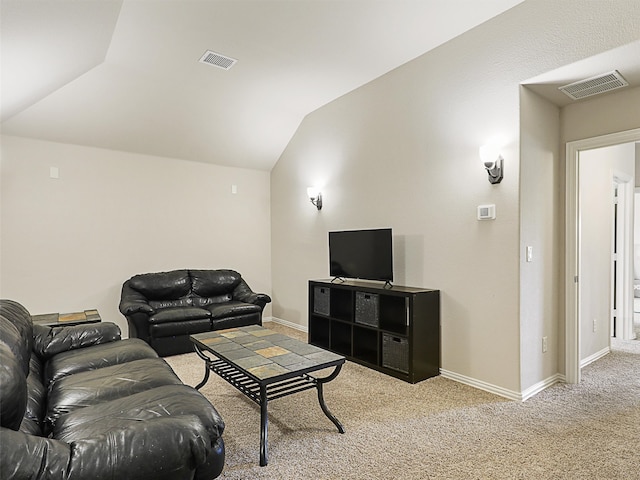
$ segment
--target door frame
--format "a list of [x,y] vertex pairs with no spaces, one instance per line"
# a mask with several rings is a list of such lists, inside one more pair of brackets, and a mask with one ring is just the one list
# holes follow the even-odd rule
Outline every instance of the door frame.
[[565,213],[565,359],[565,382],[570,383],[580,383],[580,361],[579,308],[580,304],[578,284],[579,280],[580,239],[579,170],[579,155],[580,151],[640,141],[640,128],[574,141],[566,143]]
[[[613,171],[613,181],[618,189],[618,220],[615,235],[618,241],[618,265],[617,278],[612,282],[617,282],[617,307],[618,312],[616,333],[615,337],[624,340],[631,340],[633,335],[633,245],[634,211],[635,191],[634,178],[622,172]],[[610,338],[614,333],[610,331]],[[612,254],[614,248],[612,244]]]

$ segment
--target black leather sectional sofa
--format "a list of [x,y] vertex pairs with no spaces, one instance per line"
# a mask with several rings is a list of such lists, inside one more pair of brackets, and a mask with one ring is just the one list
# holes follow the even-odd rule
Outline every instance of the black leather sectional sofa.
[[32,324],[30,313],[22,305],[10,300],[0,300],[0,479],[121,480],[135,479],[174,480],[211,479],[220,475],[224,465],[225,452],[222,437],[224,422],[209,401],[194,388],[184,385],[165,361],[140,339],[121,340],[119,328],[113,322],[55,328]]
[[142,339],[154,348],[159,355],[164,356],[192,352],[193,346],[189,339],[189,335],[220,329],[262,324],[262,313],[267,303],[271,302],[271,298],[266,294],[253,292],[239,273],[233,270],[222,269],[216,270],[190,270],[184,269],[166,272],[150,273],[135,275],[123,284],[119,309],[126,318],[129,326],[129,336]]

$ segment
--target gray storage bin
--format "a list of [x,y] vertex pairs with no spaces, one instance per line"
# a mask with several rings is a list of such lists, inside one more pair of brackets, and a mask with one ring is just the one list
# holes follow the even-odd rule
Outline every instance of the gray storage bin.
[[373,294],[362,292],[356,292],[355,319],[355,323],[363,324],[375,327],[379,327],[379,297],[377,294]]
[[406,338],[394,336],[383,332],[382,357],[382,365],[387,368],[393,369],[407,374],[409,370],[409,352],[408,339]]
[[330,288],[316,286],[314,289],[314,304],[313,309],[314,313],[329,316],[330,314]]

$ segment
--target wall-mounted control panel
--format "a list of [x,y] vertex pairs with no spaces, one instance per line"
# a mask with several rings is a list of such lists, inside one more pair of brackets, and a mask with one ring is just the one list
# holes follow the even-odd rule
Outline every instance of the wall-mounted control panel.
[[495,204],[491,204],[489,205],[479,205],[477,208],[477,220],[494,220],[496,217],[496,211]]

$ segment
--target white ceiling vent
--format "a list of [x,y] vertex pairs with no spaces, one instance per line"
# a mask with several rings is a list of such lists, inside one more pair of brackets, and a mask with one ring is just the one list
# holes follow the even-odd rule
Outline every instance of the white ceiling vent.
[[571,98],[576,100],[595,95],[608,92],[628,85],[628,83],[617,70],[613,71],[563,86],[558,88],[564,93]]
[[238,60],[212,51],[206,51],[202,57],[200,58],[199,62],[217,67],[225,70],[229,70]]

